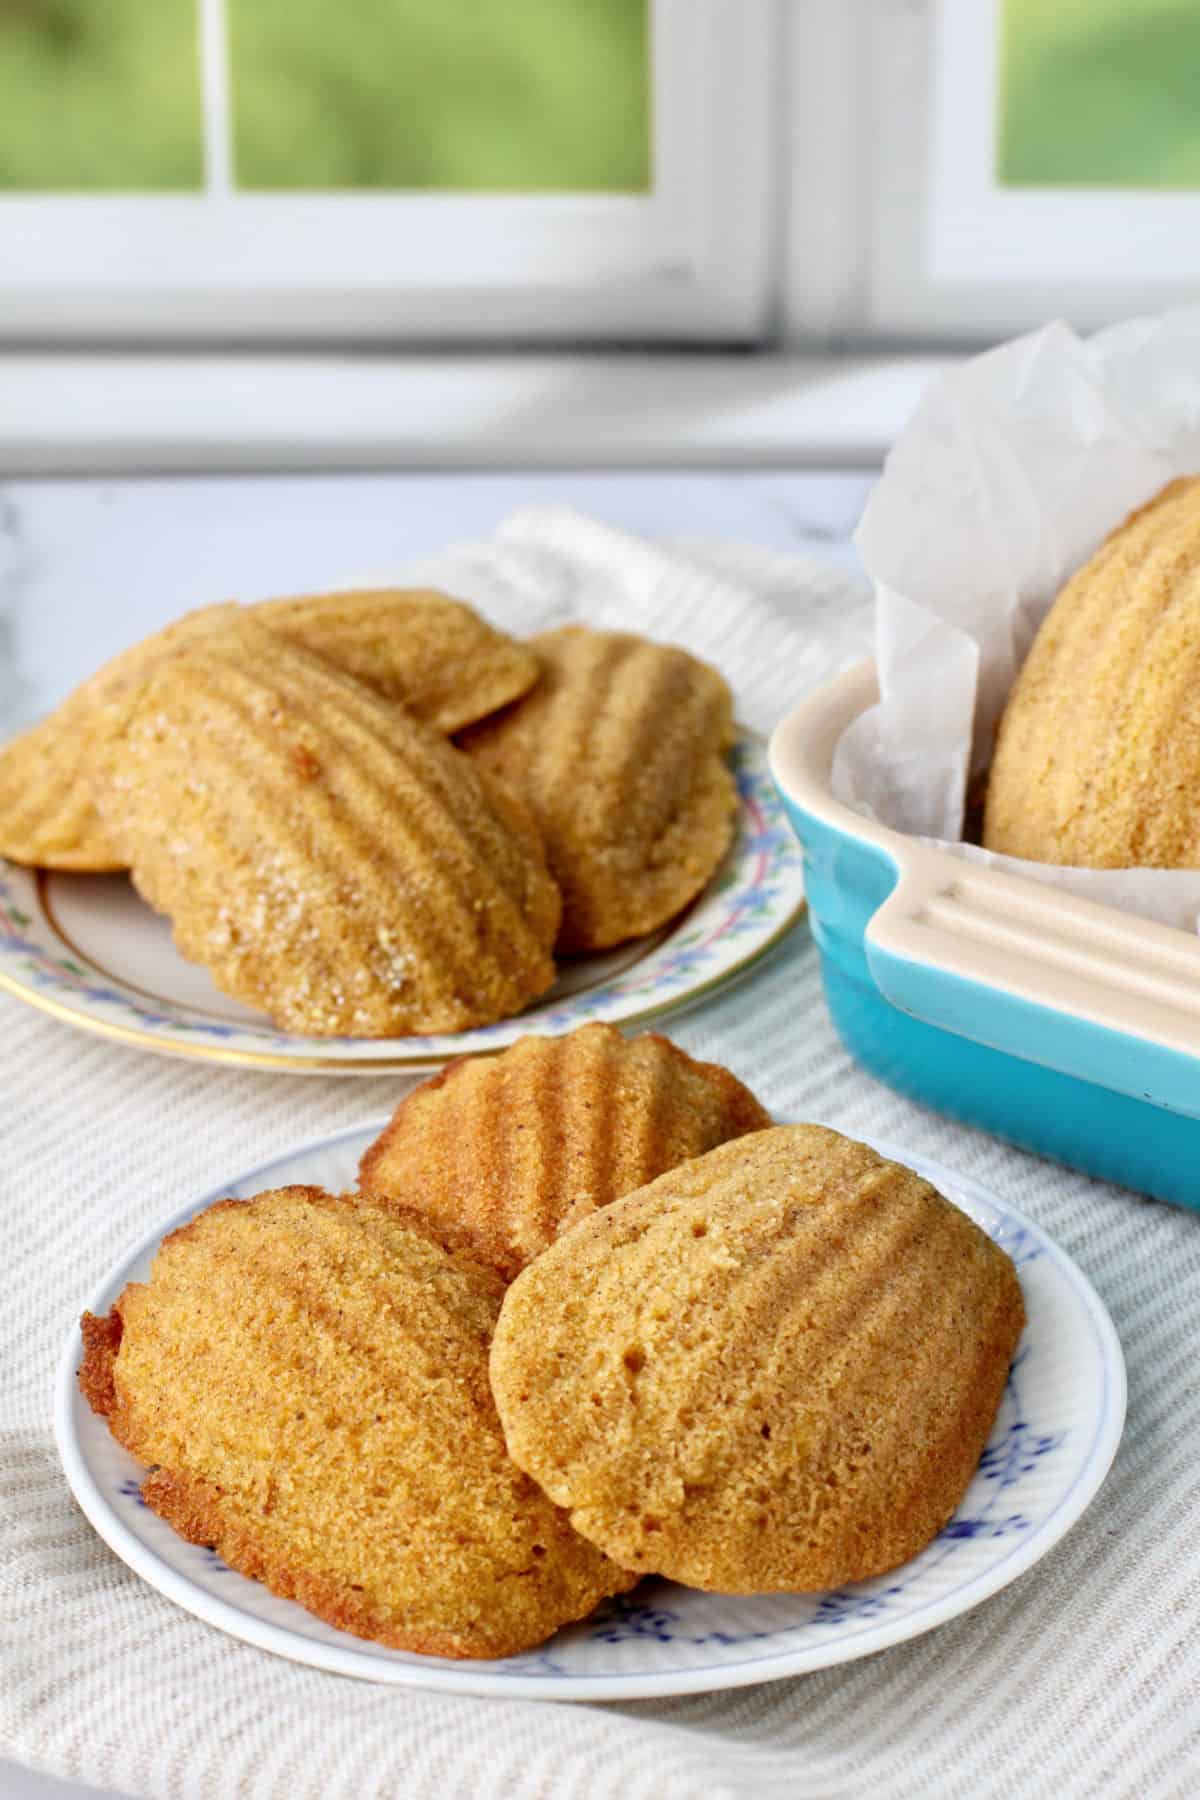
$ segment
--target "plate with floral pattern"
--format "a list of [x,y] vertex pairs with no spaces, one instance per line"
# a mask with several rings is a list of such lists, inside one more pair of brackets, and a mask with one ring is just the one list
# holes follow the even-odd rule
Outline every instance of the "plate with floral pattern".
[[[917,1169],[981,1225],[1015,1259],[1029,1315],[997,1418],[975,1476],[952,1520],[922,1554],[887,1576],[811,1595],[721,1596],[650,1579],[532,1652],[493,1662],[458,1662],[394,1651],[340,1632],[226,1566],[214,1551],[186,1543],[140,1501],[143,1469],[115,1443],[77,1391],[80,1333],[72,1331],[59,1369],[55,1433],[68,1482],[90,1522],[121,1559],[160,1592],[205,1622],[259,1648],[325,1670],[389,1684],[469,1694],[580,1700],[648,1698],[770,1681],[856,1659],[918,1635],[970,1610],[1033,1567],[1066,1533],[1095,1496],[1115,1454],[1124,1421],[1126,1388],[1123,1356],[1109,1316],[1085,1276],[1037,1225],[972,1181],[921,1158],[879,1143],[880,1151]],[[294,1151],[222,1184],[168,1220],[128,1253],[88,1301],[89,1311],[105,1313],[129,1280],[144,1279],[161,1237],[221,1197],[243,1197],[287,1183],[319,1184],[336,1192],[353,1184],[359,1156],[385,1122],[380,1119]]]
[[498,1051],[526,1032],[556,1035],[595,1019],[626,1025],[650,1020],[689,1005],[742,973],[785,935],[804,909],[800,851],[768,771],[764,742],[743,732],[732,755],[739,801],[733,845],[703,893],[669,926],[609,953],[563,960],[552,990],[515,1018],[461,1033],[387,1039],[313,1038],[292,1035],[218,991],[205,969],[184,959],[173,946],[169,921],[143,903],[125,875],[88,875],[29,870],[0,859],[0,988],[74,1026],[160,1053],[276,1070],[370,1075],[393,1069],[430,1069],[453,1057]]

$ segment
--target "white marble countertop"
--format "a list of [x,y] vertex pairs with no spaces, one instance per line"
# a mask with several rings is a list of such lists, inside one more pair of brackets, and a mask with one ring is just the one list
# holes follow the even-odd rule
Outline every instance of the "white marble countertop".
[[[483,536],[518,507],[548,501],[577,507],[619,526],[653,536],[741,539],[778,550],[800,550],[850,568],[857,566],[850,537],[874,478],[867,473],[655,473],[480,473],[27,481],[0,484],[0,734],[45,712],[110,654],[189,608],[230,597],[252,599],[390,572],[457,539]],[[0,1800],[93,1800],[97,1790],[67,1784],[0,1761]]]

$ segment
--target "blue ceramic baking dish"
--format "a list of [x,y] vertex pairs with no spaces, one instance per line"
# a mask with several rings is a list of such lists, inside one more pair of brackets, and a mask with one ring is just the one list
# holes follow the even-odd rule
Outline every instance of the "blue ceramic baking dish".
[[830,781],[834,747],[845,726],[879,698],[873,663],[866,661],[804,701],[775,729],[770,746],[771,771],[803,848],[807,895],[829,1008],[842,1040],[863,1065],[891,1086],[940,1111],[1098,1176],[1187,1207],[1200,1208],[1200,937],[1143,920],[998,869],[983,867],[876,824],[834,799]]

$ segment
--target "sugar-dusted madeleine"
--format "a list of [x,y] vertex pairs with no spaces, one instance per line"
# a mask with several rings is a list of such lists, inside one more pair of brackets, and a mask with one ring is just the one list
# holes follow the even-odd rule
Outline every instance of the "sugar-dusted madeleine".
[[121,857],[102,826],[94,804],[90,746],[84,747],[95,727],[98,707],[86,683],[53,713],[0,748],[0,854],[28,866],[87,872],[111,871],[123,867]]
[[1041,626],[1004,709],[988,784],[983,839],[990,850],[1038,862],[1101,868],[1200,868],[1200,476],[1174,480],[1112,533],[1092,559],[1065,585]]
[[462,736],[462,747],[525,798],[545,839],[550,866],[563,892],[564,910],[559,949],[566,952],[601,949],[652,930],[671,918],[703,889],[732,839],[736,792],[724,754],[733,741],[732,697],[718,672],[684,651],[629,634],[569,626],[541,634],[530,642],[542,666],[542,678],[525,698]]
[[359,1169],[362,1189],[379,1200],[420,1211],[511,1279],[565,1229],[674,1166],[729,1139],[771,1125],[770,1116],[746,1087],[721,1065],[698,1062],[659,1034],[626,1039],[612,1024],[592,1023],[560,1038],[527,1036],[496,1057],[458,1060],[402,1099],[384,1133],[367,1149]]
[[412,714],[442,733],[453,733],[516,700],[534,685],[540,669],[533,651],[495,629],[466,604],[432,589],[369,589],[262,601],[249,609],[255,620],[359,679],[383,697],[403,703]]
[[231,603],[193,613],[120,654],[76,690],[53,714],[0,750],[0,853],[28,864],[89,872],[122,867],[121,854],[101,823],[93,799],[95,762],[122,723],[121,697],[152,662],[186,642],[226,626],[250,620],[315,653],[444,734],[456,731],[522,695],[538,677],[537,656],[488,624],[464,603],[430,590],[379,589],[270,600],[242,608]]
[[530,1648],[633,1581],[584,1540],[507,1455],[487,1380],[488,1345],[503,1291],[494,1273],[443,1246],[427,1222],[305,1187],[290,1187],[243,1201],[221,1201],[163,1241],[146,1282],[128,1285],[106,1317],[84,1316],[80,1388],[121,1445],[150,1468],[141,1490],[148,1505],[190,1541],[212,1545],[226,1563],[341,1629],[408,1651],[454,1657],[499,1657]]
[[530,1264],[507,1291],[491,1354],[491,1380],[510,1452],[591,1541],[624,1566],[722,1592],[816,1591],[886,1572],[919,1552],[950,1519],[973,1474],[996,1414],[1025,1315],[1013,1263],[974,1223],[913,1172],[826,1128],[800,1125],[771,1129],[724,1144],[586,1219]]
[[203,609],[117,655],[80,686],[50,715],[0,749],[0,854],[27,865],[96,873],[125,867],[122,856],[100,818],[93,800],[97,761],[103,749],[121,729],[145,671],[158,657],[226,625],[239,611],[232,605]]
[[181,954],[206,966],[221,989],[296,1033],[374,1037],[461,1030],[518,1012],[555,979],[551,952],[561,905],[536,832],[521,804],[435,732],[353,680],[248,619],[159,661],[147,672],[122,729],[101,756],[96,791],[102,817],[147,902],[170,917]]

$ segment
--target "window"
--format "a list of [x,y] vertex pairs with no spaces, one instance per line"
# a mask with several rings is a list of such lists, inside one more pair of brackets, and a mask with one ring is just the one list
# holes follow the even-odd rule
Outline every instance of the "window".
[[189,0],[165,0],[151,8],[132,0],[108,0],[101,6],[85,0],[21,0],[0,10],[0,189],[54,192],[189,191],[203,186],[204,165],[197,22]]
[[1080,187],[1168,190],[1200,188],[1200,118],[1196,105],[1196,72],[1200,62],[1200,14],[1192,0],[1054,0],[1002,0],[999,19],[1000,59],[996,130],[997,184],[1007,188]]
[[1200,270],[1200,130],[1191,91],[1200,27],[1192,0],[939,0],[920,7],[885,0],[871,35],[871,98],[879,120],[870,185],[875,226],[868,249],[864,325],[873,332],[966,340],[1007,334],[1063,314],[1085,329],[1125,315],[1191,300]]
[[228,124],[230,177],[237,188],[281,191],[377,189],[444,191],[646,193],[652,188],[648,0],[605,0],[605,4],[563,5],[560,0],[519,0],[499,5],[446,5],[444,0],[365,0],[345,10],[318,0],[216,0],[217,29],[229,45],[226,56],[213,59],[213,79],[224,87],[218,106]]
[[1200,8],[1189,0],[349,0],[0,0],[0,338],[387,343],[797,343],[814,347],[979,342],[1064,314],[1081,328],[1191,297],[1200,268],[1200,126],[1190,79],[1200,54]]
[[0,330],[146,336],[562,337],[755,336],[764,316],[771,187],[772,0],[355,0],[103,0],[13,0],[0,10]]

